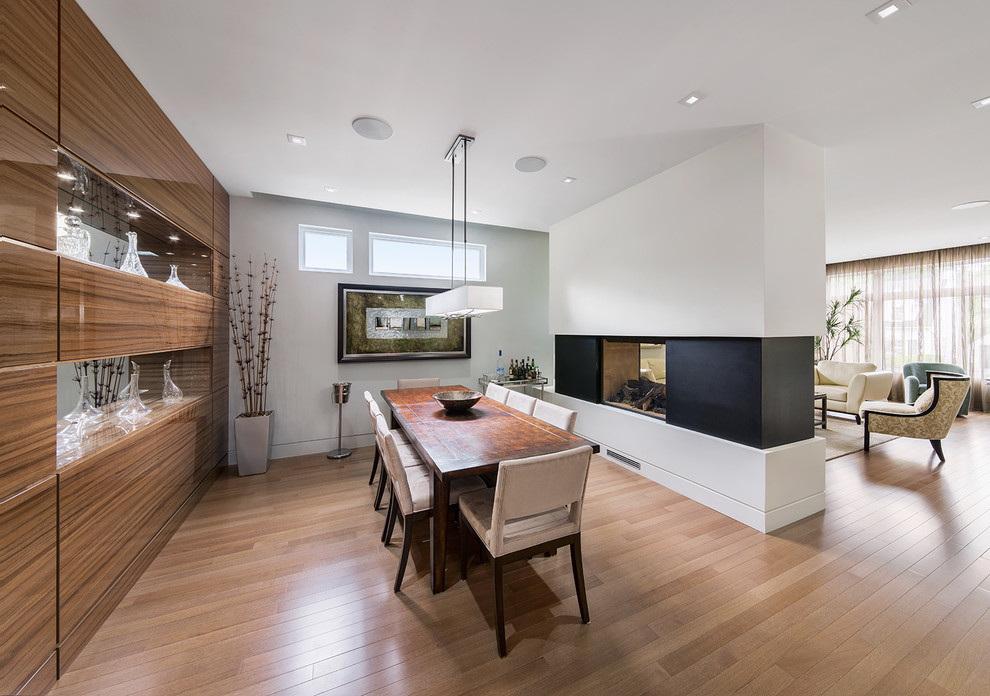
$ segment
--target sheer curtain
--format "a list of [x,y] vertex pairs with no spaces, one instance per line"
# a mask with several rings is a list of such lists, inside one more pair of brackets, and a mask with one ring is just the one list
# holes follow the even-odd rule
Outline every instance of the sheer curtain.
[[827,299],[845,299],[853,288],[863,289],[864,303],[858,314],[863,318],[863,344],[849,344],[836,357],[840,360],[872,362],[895,373],[893,397],[903,399],[902,365],[909,361],[944,362],[960,365],[973,379],[973,410],[990,410],[990,339],[990,244],[986,244],[827,265],[826,269]]

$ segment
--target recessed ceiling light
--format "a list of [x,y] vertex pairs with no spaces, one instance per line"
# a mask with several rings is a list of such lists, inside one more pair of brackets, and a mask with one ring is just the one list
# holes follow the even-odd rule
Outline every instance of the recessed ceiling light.
[[338,189],[335,187],[329,186],[325,186],[324,188],[327,193],[335,193]]
[[689,107],[693,106],[703,99],[707,96],[699,92],[693,92],[681,99],[678,103],[683,105]]
[[174,255],[174,253],[172,252],[166,252],[166,255]]
[[388,124],[381,120],[373,117],[359,117],[352,122],[353,129],[360,135],[365,138],[373,140],[387,140],[393,135],[393,129]]
[[990,96],[972,102],[972,107],[979,109],[984,107],[990,105]]
[[990,235],[985,235],[978,238],[981,240],[990,240]]
[[295,135],[291,134],[287,134],[287,139],[290,143],[304,146],[307,144],[304,136]]
[[179,241],[180,239],[180,237],[176,235],[170,235],[169,238],[170,241],[175,242]]
[[201,254],[201,257],[204,258],[208,258],[208,255],[206,254]]
[[909,0],[892,0],[870,12],[866,16],[876,24],[890,17],[899,11],[905,9],[910,6]]
[[483,211],[479,209],[474,209],[473,211],[472,209],[472,214],[477,215],[481,214]]
[[548,164],[544,158],[536,156],[526,156],[517,160],[515,167],[518,171],[528,173],[536,172],[541,170]]
[[125,214],[130,218],[139,218],[141,214],[135,211],[129,211]]
[[973,208],[981,207],[990,204],[990,201],[984,200],[978,200],[959,204],[952,207],[952,210],[963,210]]
[[574,177],[567,176],[561,181],[566,184],[573,183],[577,179]]

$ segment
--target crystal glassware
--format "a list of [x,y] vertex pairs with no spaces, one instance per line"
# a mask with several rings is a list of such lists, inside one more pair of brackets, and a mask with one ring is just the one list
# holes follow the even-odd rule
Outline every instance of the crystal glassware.
[[128,247],[124,257],[121,263],[120,270],[147,278],[148,275],[141,263],[137,248],[137,234],[129,230],[126,234],[128,241]]
[[79,217],[72,215],[64,218],[64,227],[65,233],[56,238],[57,250],[60,254],[85,261],[89,260],[91,238],[89,232],[82,227],[82,222]]
[[170,275],[166,282],[168,284],[182,288],[189,289],[178,277],[177,272],[178,267],[175,263],[170,266]]
[[162,399],[165,404],[172,404],[182,402],[183,394],[182,390],[173,382],[170,375],[171,359],[164,363],[163,368],[163,386]]
[[152,409],[143,403],[140,396],[139,381],[140,366],[132,360],[131,365],[132,370],[128,387],[128,394],[126,400],[116,414],[118,418],[133,423],[137,422],[150,415]]
[[75,423],[90,420],[96,420],[102,417],[103,413],[96,408],[93,403],[91,394],[88,389],[87,379],[79,377],[80,393],[76,405],[63,419],[69,423]]

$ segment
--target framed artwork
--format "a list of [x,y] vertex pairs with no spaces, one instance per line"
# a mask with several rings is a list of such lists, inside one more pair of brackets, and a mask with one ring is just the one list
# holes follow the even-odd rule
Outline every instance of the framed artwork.
[[470,319],[449,319],[427,316],[425,309],[426,298],[444,290],[440,289],[351,284],[338,284],[338,340],[337,363],[356,362],[432,359],[471,358]]

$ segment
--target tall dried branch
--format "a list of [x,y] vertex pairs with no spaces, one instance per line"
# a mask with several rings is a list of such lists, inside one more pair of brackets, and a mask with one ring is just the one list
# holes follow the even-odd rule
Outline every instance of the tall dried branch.
[[232,268],[227,302],[228,314],[235,351],[235,358],[241,385],[241,393],[245,416],[265,415],[266,411],[268,376],[271,349],[274,296],[277,283],[277,271],[275,259],[269,264],[266,258],[261,271],[260,288],[256,295],[254,287],[255,275],[252,260],[248,260],[248,271],[242,275],[234,256],[232,260]]

